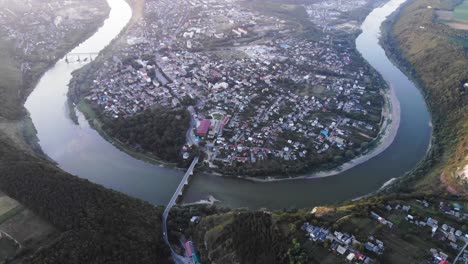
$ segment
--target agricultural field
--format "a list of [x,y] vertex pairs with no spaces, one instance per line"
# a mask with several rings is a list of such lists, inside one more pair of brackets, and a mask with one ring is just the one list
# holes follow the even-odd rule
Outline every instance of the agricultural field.
[[468,22],[468,0],[464,0],[462,4],[459,5],[454,9],[453,14],[453,18],[457,20],[462,20],[466,21],[467,24]]
[[468,30],[468,0],[464,0],[460,5],[456,6],[454,10],[452,11],[442,10],[438,10],[437,13],[438,19],[442,22],[455,29],[457,29]]
[[34,249],[41,245],[46,240],[51,238],[56,234],[56,230],[46,222],[15,200],[0,192],[0,263],[4,263],[8,259],[14,256],[21,251]]

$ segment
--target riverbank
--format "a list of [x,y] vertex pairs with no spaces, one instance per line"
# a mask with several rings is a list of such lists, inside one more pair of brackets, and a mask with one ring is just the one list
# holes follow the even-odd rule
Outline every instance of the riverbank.
[[[137,159],[162,167],[177,169],[182,171],[184,169],[177,167],[177,163],[166,162],[151,154],[132,149],[129,145],[122,142],[108,134],[102,127],[102,123],[96,116],[96,114],[90,105],[83,100],[82,99],[76,107],[75,111],[78,110],[85,118],[92,128],[96,130],[105,140],[113,145],[122,151]],[[76,116],[76,122],[78,122],[78,116]]]
[[[384,95],[385,106],[383,109],[383,114],[384,120],[378,137],[375,139],[377,146],[367,151],[366,153],[359,156],[354,159],[343,164],[337,168],[332,170],[317,172],[309,175],[286,178],[281,178],[267,177],[266,179],[244,176],[239,176],[238,178],[244,179],[256,182],[270,182],[279,181],[296,180],[313,179],[329,177],[342,173],[375,157],[387,149],[393,142],[397,134],[400,123],[401,110],[399,101],[395,94],[394,87],[390,85],[389,89],[385,90]],[[220,174],[214,174],[220,176]]]
[[[0,71],[0,91],[2,94],[0,112],[0,134],[7,138],[23,151],[47,159],[52,162],[43,152],[38,142],[37,133],[28,112],[24,109],[24,104],[44,73],[50,69],[71,50],[85,40],[93,35],[103,24],[105,19],[109,16],[110,8],[106,1],[102,1],[102,5],[101,15],[94,18],[91,22],[87,22],[88,26],[78,33],[71,35],[65,35],[63,42],[49,55],[52,60],[32,61],[32,66],[28,76],[28,81],[21,71],[18,59],[29,59],[22,56],[24,55],[16,55],[14,59],[12,56],[17,52],[10,48],[11,44],[4,40],[0,40],[0,46],[3,52],[0,52],[1,69],[10,68]],[[6,50],[2,48],[9,46]],[[4,88],[1,84],[5,84]]]
[[[258,182],[267,182],[291,180],[312,179],[330,177],[339,174],[368,161],[383,152],[391,145],[395,138],[399,127],[401,112],[399,101],[395,94],[394,88],[390,84],[389,88],[382,91],[382,95],[384,100],[384,106],[382,110],[382,124],[377,137],[369,143],[376,146],[370,148],[363,154],[341,165],[335,169],[321,171],[304,176],[299,175],[286,178],[281,178],[272,176],[264,178],[259,177],[241,176],[234,177],[230,176],[226,176],[219,173],[202,172],[217,176],[243,179]],[[166,167],[183,170],[174,163],[166,162],[150,154],[135,150],[126,144],[116,139],[107,133],[102,128],[102,124],[96,116],[96,114],[89,104],[82,99],[79,103],[77,108],[83,113],[89,123],[104,139],[117,147],[117,148],[135,158],[163,167]]]
[[[430,10],[422,1],[410,0],[402,6],[398,10],[382,27],[382,31],[385,33],[381,43],[389,59],[416,84],[418,89],[424,94],[430,112],[433,117],[433,135],[425,158],[412,170],[405,176],[393,182],[385,191],[410,191],[410,186],[417,188],[421,191],[433,191],[453,193],[458,189],[457,193],[462,193],[467,186],[462,179],[456,179],[457,169],[468,163],[466,159],[468,155],[466,146],[468,141],[467,131],[468,123],[467,97],[463,94],[463,90],[459,89],[468,75],[468,61],[463,54],[463,47],[456,45],[451,40],[451,35],[460,33],[439,23],[431,9],[440,10],[450,9],[454,7],[449,5],[433,6]],[[449,65],[440,72],[433,69],[437,68],[434,64]],[[437,55],[429,61],[422,62],[421,57]],[[419,12],[420,20],[416,21],[411,17],[415,12]],[[438,42],[429,46],[425,44],[435,40]],[[431,48],[437,46],[437,50]]]
[[[360,110],[363,116],[350,115],[353,122],[357,120],[370,123],[370,136],[361,134],[351,127],[350,132],[346,134],[345,138],[346,142],[354,143],[353,147],[347,146],[343,149],[333,148],[324,154],[310,154],[305,158],[298,158],[296,162],[273,158],[263,163],[259,163],[258,167],[254,162],[245,166],[245,168],[253,167],[260,168],[261,172],[257,173],[254,169],[245,172],[245,175],[252,175],[265,173],[267,176],[270,172],[273,175],[278,174],[278,175],[291,173],[298,177],[305,172],[310,173],[313,168],[316,172],[322,169],[328,171],[332,168],[339,168],[335,166],[341,165],[340,167],[348,169],[364,162],[370,158],[369,154],[376,155],[374,151],[382,149],[377,146],[383,136],[381,131],[378,133],[382,128],[386,129],[388,124],[382,127],[381,114],[382,99],[378,98],[376,105],[371,98],[372,104],[372,109]],[[97,60],[93,65],[74,75],[74,81],[72,81],[70,96],[75,102],[82,99],[83,94],[89,93],[89,87],[94,87],[91,85],[82,85],[87,80],[92,80],[93,73],[97,72],[97,69],[101,67],[98,63],[106,63],[102,60]],[[382,86],[378,84],[374,83],[374,79],[379,79],[375,82],[384,82],[379,78],[371,78],[377,75],[372,71],[370,84],[368,86],[369,94],[373,94],[369,98],[380,97],[378,88]],[[282,173],[279,173],[280,170],[268,170],[266,164],[270,162],[274,163],[278,161],[277,165],[284,162]],[[131,146],[137,146],[130,154],[134,155],[135,150],[142,146],[148,150],[147,146],[152,144],[134,144],[135,142],[120,138],[122,142],[130,143]],[[314,145],[317,150],[320,144],[318,140],[313,142],[313,141],[298,139],[298,141],[307,145]],[[351,50],[354,45],[354,38],[357,36],[353,33],[346,36]],[[105,52],[109,60],[115,51],[110,47],[105,49],[112,52]],[[303,153],[299,154],[294,150],[289,154],[295,157],[304,156]],[[303,147],[303,148],[308,149],[309,153],[315,153],[311,146]],[[117,134],[112,132],[111,130],[107,130],[109,136],[115,137]],[[363,66],[367,76],[367,72],[368,65],[361,63],[359,65]],[[236,164],[231,167],[226,169],[225,173],[220,169],[220,173],[228,174],[227,170],[234,168]],[[360,56],[354,56],[353,61],[360,61]],[[237,172],[231,170],[231,176],[236,176]],[[111,123],[103,118],[101,121],[107,124]],[[283,149],[278,146],[274,146],[279,150]],[[145,157],[145,153],[141,153],[141,157]],[[325,149],[329,147],[326,145],[322,147]],[[317,115],[321,117],[319,110]],[[367,113],[369,113],[368,117],[364,117]],[[154,161],[154,157],[148,157]],[[345,170],[340,169],[337,173]],[[371,105],[370,100],[367,105]],[[331,122],[328,118],[326,122]],[[381,134],[376,138],[376,134]],[[362,157],[367,155],[367,159]],[[157,160],[158,164],[162,160]],[[287,160],[288,156],[283,158]],[[121,37],[125,37],[124,33]],[[319,134],[319,130],[315,133]],[[109,77],[109,74],[104,75]],[[352,162],[347,162],[352,159]],[[366,7],[365,10],[370,9]],[[370,140],[371,145],[368,144]],[[122,42],[117,40],[116,42]],[[113,104],[111,101],[109,104]],[[158,157],[164,157],[160,155]]]

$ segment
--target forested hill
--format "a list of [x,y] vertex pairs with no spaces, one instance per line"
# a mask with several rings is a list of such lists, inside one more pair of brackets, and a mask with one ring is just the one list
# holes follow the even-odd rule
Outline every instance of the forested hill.
[[[388,25],[389,31],[384,41],[386,49],[404,71],[413,77],[421,87],[432,114],[434,129],[434,138],[431,151],[428,156],[423,162],[413,173],[415,177],[403,178],[405,191],[414,191],[407,187],[416,184],[419,190],[424,187],[431,192],[435,189],[440,189],[440,179],[447,184],[452,193],[466,194],[468,189],[466,183],[459,174],[461,167],[468,165],[468,105],[468,90],[462,86],[468,80],[468,57],[461,43],[454,40],[468,40],[468,31],[458,30],[453,29],[437,20],[437,10],[451,10],[462,0],[410,0],[399,12]],[[413,184],[407,184],[409,180],[414,180]]]
[[241,212],[233,211],[228,213],[209,216],[204,219],[197,228],[196,242],[201,252],[203,263],[220,263],[227,264],[231,263],[254,264],[289,263],[288,248],[290,243],[286,235],[281,231],[270,213],[262,212]]
[[21,263],[141,263],[170,263],[170,253],[166,247],[162,238],[161,216],[163,211],[163,207],[155,207],[150,204],[102,187],[66,173],[44,161],[21,152],[0,136],[0,189],[16,199],[51,223],[57,228],[63,232],[52,244],[44,246],[37,252],[25,252],[13,261]]

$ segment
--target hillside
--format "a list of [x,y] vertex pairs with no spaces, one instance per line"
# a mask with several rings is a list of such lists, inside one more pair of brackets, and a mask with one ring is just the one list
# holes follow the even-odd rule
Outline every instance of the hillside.
[[[0,39],[0,190],[19,202],[26,208],[25,215],[30,210],[47,222],[37,226],[35,232],[44,226],[53,226],[54,235],[42,244],[29,247],[31,242],[36,243],[36,240],[28,240],[22,245],[26,247],[10,262],[15,263],[154,263],[155,258],[160,263],[170,263],[170,255],[162,238],[161,216],[164,209],[102,187],[62,171],[35,151],[33,145],[35,132],[26,114],[23,103],[40,77],[59,58],[95,31],[102,23],[108,12],[108,7],[105,1],[81,1],[79,9],[88,7],[95,11],[96,17],[89,12],[86,18],[90,22],[70,26],[75,30],[70,30],[56,42],[57,48],[46,56],[37,52],[30,54],[14,47],[4,34]],[[11,30],[22,30],[19,23],[2,24],[2,26],[11,26]],[[31,227],[18,225],[14,227],[25,232]],[[21,68],[26,64],[31,66],[30,72]],[[22,243],[21,237],[13,237]],[[8,232],[14,236],[19,232]],[[38,251],[29,251],[38,247]],[[33,34],[30,29],[26,34]],[[38,2],[33,2],[42,8]],[[50,4],[44,8],[51,8]],[[29,37],[34,40],[35,35]]]
[[431,112],[433,119],[434,132],[431,150],[426,159],[407,177],[402,179],[402,183],[397,185],[402,190],[411,192],[416,189],[430,192],[441,189],[439,183],[443,181],[450,192],[467,195],[467,177],[460,172],[468,163],[468,90],[463,85],[468,81],[468,57],[460,41],[468,39],[468,31],[455,30],[438,21],[436,13],[437,9],[452,10],[460,1],[451,1],[433,0],[429,1],[415,0],[407,3],[386,25],[387,34],[383,42],[387,51],[402,69],[418,83],[422,90]]
[[22,260],[26,263],[151,263],[157,258],[161,263],[170,263],[168,259],[170,255],[162,239],[161,217],[163,209],[94,184],[63,172],[47,162],[20,151],[4,139],[0,138],[1,145],[0,152],[0,189],[26,206],[42,217],[62,232],[57,239],[31,256],[27,256]]
[[197,231],[197,245],[207,245],[201,249],[202,261],[206,263],[243,263],[247,264],[254,263],[287,263],[287,246],[285,234],[280,231],[271,214],[262,212],[237,212],[235,211],[224,214],[210,216],[204,219]]
[[[431,247],[448,254],[448,258],[451,262],[458,252],[441,231],[431,234],[431,227],[421,223],[434,219],[440,225],[444,224],[467,233],[468,227],[463,219],[444,212],[454,204],[453,197],[442,198],[434,195],[391,195],[389,196],[372,198],[337,206],[319,207],[308,209],[268,212],[253,212],[239,210],[202,216],[201,222],[185,229],[184,235],[195,242],[197,251],[202,255],[202,263],[350,263],[345,259],[351,251],[357,255],[361,254],[373,261],[368,263],[427,263],[431,258]],[[322,228],[323,235],[322,240],[311,236],[304,227],[305,223]],[[380,241],[384,248],[379,254],[365,249],[365,244],[370,241]],[[337,250],[337,245],[342,245],[348,253],[340,254]],[[460,237],[455,243],[461,247],[464,243]],[[462,205],[467,205],[467,200],[455,200]],[[372,214],[378,214],[383,219],[377,220]],[[414,220],[407,219],[409,214]],[[187,212],[192,209],[184,208]]]

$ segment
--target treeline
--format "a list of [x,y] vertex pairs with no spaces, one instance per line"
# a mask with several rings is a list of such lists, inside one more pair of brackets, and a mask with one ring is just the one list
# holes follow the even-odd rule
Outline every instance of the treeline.
[[197,228],[200,232],[196,241],[202,256],[202,263],[231,263],[254,264],[274,264],[289,263],[287,252],[290,243],[286,236],[282,234],[274,222],[271,214],[263,212],[234,211],[229,213],[204,218]]
[[163,207],[155,207],[145,202],[105,188],[61,171],[48,163],[18,150],[7,141],[0,137],[0,189],[32,210],[62,232],[60,236],[50,244],[43,246],[38,252],[25,252],[13,261],[23,263],[154,263],[170,263],[170,253],[164,243],[162,236],[161,216],[163,211]]
[[232,245],[235,249],[241,263],[249,264],[274,263],[287,263],[286,253],[287,251],[287,245],[284,240],[285,239],[273,223],[272,217],[270,214],[262,212],[246,212],[236,216],[234,221],[226,229],[228,233],[226,238],[232,238]]
[[117,120],[104,120],[104,124],[103,129],[112,136],[123,143],[139,150],[147,151],[164,160],[174,162],[180,160],[180,155],[182,147],[186,142],[186,134],[190,124],[190,115],[188,111],[184,110],[173,110],[159,108],[147,110],[134,116],[126,118],[121,118]]

